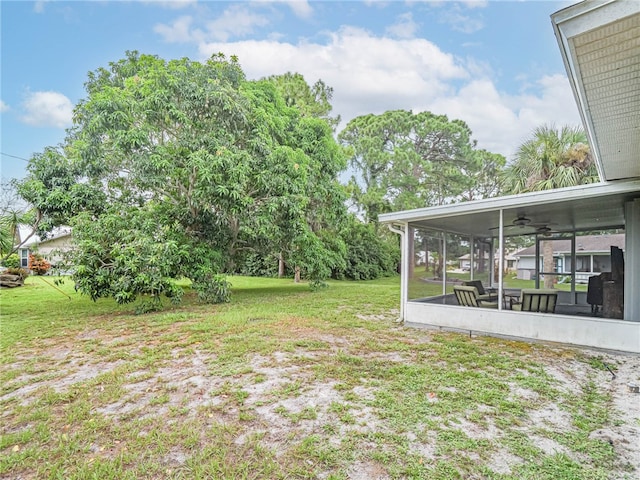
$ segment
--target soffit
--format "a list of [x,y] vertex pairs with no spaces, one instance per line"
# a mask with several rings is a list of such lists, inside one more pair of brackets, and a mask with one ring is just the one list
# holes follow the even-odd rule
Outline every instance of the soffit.
[[601,178],[608,181],[629,178],[640,178],[640,1],[587,1],[557,12],[552,17],[567,70],[599,170]]

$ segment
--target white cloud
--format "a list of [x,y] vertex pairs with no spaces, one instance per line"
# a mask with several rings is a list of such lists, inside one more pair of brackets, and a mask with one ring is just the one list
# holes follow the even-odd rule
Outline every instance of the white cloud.
[[196,41],[198,36],[197,30],[191,32],[192,17],[188,16],[183,16],[178,18],[170,25],[158,24],[153,27],[154,32],[158,33],[166,42],[173,43]]
[[453,30],[468,34],[474,33],[484,28],[484,23],[481,19],[462,14],[461,12],[453,10],[448,10],[443,12],[440,17],[442,22],[450,25]]
[[248,2],[253,7],[260,7],[269,8],[275,5],[279,5],[283,4],[288,6],[297,18],[307,19],[313,17],[314,10],[312,6],[310,5],[308,0],[251,0]]
[[0,113],[8,111],[10,109],[9,105],[4,102],[5,101],[0,100]]
[[21,120],[25,123],[35,126],[45,126],[63,128],[70,126],[72,122],[72,118],[73,106],[71,101],[64,95],[58,92],[48,91],[43,91],[39,92],[29,92],[26,97],[22,105],[24,110]]
[[580,125],[580,118],[568,80],[563,74],[542,77],[536,84],[539,93],[525,93],[518,95],[508,95],[498,91],[493,83],[487,79],[473,80],[464,86],[452,96],[440,98],[425,107],[437,113],[445,113],[451,118],[463,119],[470,127],[481,148],[505,155],[508,160],[512,158],[520,144],[529,138],[534,129],[552,119],[556,125]]
[[310,18],[313,14],[313,9],[307,0],[287,0],[286,2],[294,13],[294,14],[300,18]]
[[488,6],[488,0],[467,0],[460,2],[463,4],[468,8],[472,9],[475,8],[484,8]]
[[211,39],[226,41],[229,37],[240,37],[248,35],[254,32],[254,28],[266,25],[270,22],[265,16],[252,12],[243,5],[235,4],[225,10],[221,16],[207,24],[208,34]]
[[266,17],[251,11],[243,4],[232,4],[217,18],[206,23],[205,30],[191,27],[194,21],[192,16],[183,16],[176,19],[170,25],[164,24],[156,24],[153,31],[157,33],[166,41],[172,43],[179,42],[193,42],[198,43],[208,41],[226,41],[233,37],[242,37],[254,33],[255,28],[267,25],[269,21]]
[[45,4],[50,0],[39,0],[33,3],[33,11],[36,13],[44,13],[44,8]]
[[410,12],[398,16],[396,22],[386,28],[386,33],[391,36],[398,38],[413,38],[418,28],[418,24],[414,22],[412,14]]
[[208,58],[212,53],[222,52],[228,55],[237,55],[248,78],[256,78],[293,71],[303,74],[310,84],[320,78],[334,89],[334,111],[347,120],[359,115],[370,113],[381,113],[390,109],[413,108],[418,101],[431,100],[450,93],[451,89],[450,81],[467,78],[467,71],[452,55],[445,53],[432,43],[423,39],[400,40],[378,37],[358,28],[345,27],[337,32],[329,33],[327,44],[302,42],[297,45],[274,41],[245,41],[229,43],[201,43],[200,50],[203,58]]
[[197,4],[197,0],[144,0],[144,3],[147,3],[160,6],[160,7],[174,10],[186,8]]
[[36,13],[43,13],[45,8],[45,4],[50,0],[39,0],[35,2],[34,1],[33,11]]

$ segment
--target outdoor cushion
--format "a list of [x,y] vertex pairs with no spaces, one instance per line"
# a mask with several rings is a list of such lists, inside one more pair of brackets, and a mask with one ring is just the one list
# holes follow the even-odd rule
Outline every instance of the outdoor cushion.
[[512,300],[511,305],[511,310],[547,313],[554,313],[557,301],[558,291],[553,289],[522,289],[519,301]]
[[498,302],[492,302],[480,299],[477,288],[473,286],[455,285],[453,288],[458,304],[464,306],[476,307],[493,308],[498,308]]
[[472,280],[463,282],[463,286],[472,286],[477,288],[478,294],[477,298],[481,300],[492,301],[497,301],[498,296],[494,293],[488,293],[486,292],[481,280]]

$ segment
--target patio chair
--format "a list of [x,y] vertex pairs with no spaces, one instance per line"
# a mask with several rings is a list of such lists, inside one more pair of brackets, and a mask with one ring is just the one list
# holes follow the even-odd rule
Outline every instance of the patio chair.
[[554,313],[557,302],[558,291],[553,289],[522,289],[519,299],[511,299],[511,310],[545,313]]
[[[486,291],[483,285],[481,280],[471,280],[463,282],[463,285],[476,287],[478,294],[478,299],[492,302],[493,301],[497,301],[498,295],[496,294],[494,289],[489,289]],[[492,294],[491,290],[494,290]]]
[[498,308],[498,301],[492,302],[480,299],[477,288],[473,286],[457,285],[453,287],[453,288],[458,304],[462,306],[492,308]]

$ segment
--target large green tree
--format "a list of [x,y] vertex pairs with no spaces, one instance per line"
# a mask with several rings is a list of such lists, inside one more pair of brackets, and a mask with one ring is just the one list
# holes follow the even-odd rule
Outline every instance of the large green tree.
[[[399,210],[439,205],[491,196],[497,193],[497,171],[505,164],[504,156],[477,149],[470,128],[462,120],[450,120],[446,115],[436,115],[430,112],[415,113],[403,110],[396,110],[377,115],[370,114],[353,119],[339,135],[339,139],[349,153],[351,167],[354,173],[348,185],[348,190],[354,205],[368,222],[377,224],[379,214],[393,210]],[[436,271],[442,271],[444,259],[440,258]]]
[[[218,274],[233,271],[246,250],[263,255],[284,251],[310,279],[320,279],[328,274],[321,259],[327,252],[314,234],[314,223],[329,218],[339,218],[344,208],[336,175],[345,163],[326,120],[303,117],[295,107],[288,106],[272,81],[247,81],[236,59],[217,55],[202,63],[185,59],[166,61],[155,56],[128,52],[126,58],[90,73],[86,85],[87,97],[74,108],[74,125],[66,141],[64,158],[71,168],[81,170],[85,185],[91,185],[104,196],[101,211],[84,209],[83,214],[75,217],[77,280],[80,289],[94,298],[110,296],[121,302],[133,301],[140,292],[159,298],[161,293],[177,296],[172,279],[182,276],[190,278],[203,299],[217,301],[227,299],[226,282]],[[32,174],[21,185],[26,197],[33,193]],[[323,198],[310,194],[317,191],[326,193]]]
[[369,221],[375,223],[379,214],[388,211],[438,205],[495,194],[494,172],[505,163],[502,156],[476,149],[476,144],[471,137],[471,130],[464,122],[428,112],[414,113],[410,111],[398,110],[376,115],[370,114],[353,119],[339,135],[339,139],[349,152],[350,162],[354,175],[349,184],[349,191],[355,204]]

